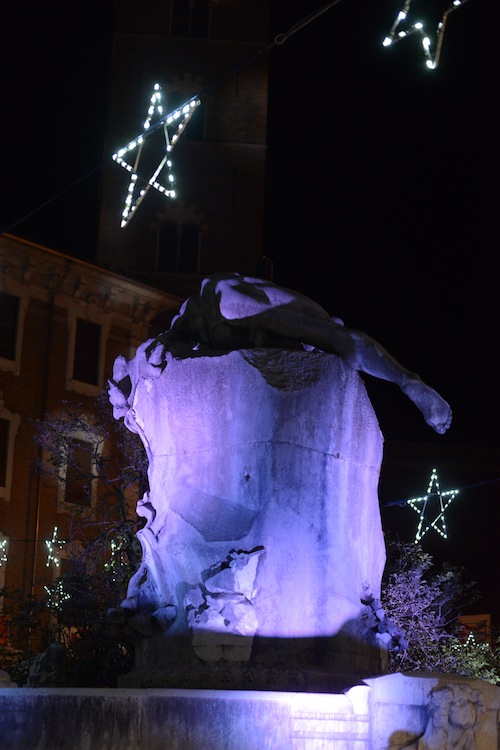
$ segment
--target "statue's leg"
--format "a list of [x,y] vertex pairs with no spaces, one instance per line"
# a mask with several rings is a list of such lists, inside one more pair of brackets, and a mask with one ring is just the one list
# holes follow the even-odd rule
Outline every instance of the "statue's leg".
[[433,389],[422,381],[419,375],[402,366],[384,347],[365,333],[332,324],[329,331],[325,330],[331,342],[333,351],[338,353],[355,369],[384,380],[397,384],[405,394],[421,411],[426,422],[437,432],[441,434],[445,432],[451,424],[452,414],[448,403]]
[[357,371],[361,371],[377,378],[396,383],[421,411],[426,422],[438,433],[444,433],[450,425],[452,416],[449,405],[436,391],[425,384],[418,375],[404,367],[378,342],[363,332],[347,328],[334,322],[329,318],[316,313],[306,314],[302,306],[295,310],[293,305],[273,309],[273,315],[266,320],[265,328],[276,334],[286,336],[340,356]]

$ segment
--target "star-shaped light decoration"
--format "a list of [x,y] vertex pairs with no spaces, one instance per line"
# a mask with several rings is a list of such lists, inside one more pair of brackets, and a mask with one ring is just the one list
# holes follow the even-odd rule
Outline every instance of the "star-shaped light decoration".
[[57,553],[61,549],[65,546],[66,542],[58,539],[58,528],[59,527],[55,526],[53,532],[51,540],[44,540],[48,551],[47,556],[46,567],[48,567],[52,564],[56,568],[60,567],[60,560]]
[[0,540],[0,568],[2,567],[5,562],[6,564],[8,559],[7,555],[8,543],[7,539],[4,539]]
[[[419,516],[419,521],[414,542],[418,543],[427,532],[431,528],[444,538],[446,539],[447,535],[445,519],[445,512],[458,493],[459,489],[454,489],[443,492],[440,491],[437,473],[437,469],[433,469],[431,475],[426,495],[409,499],[407,503]],[[434,516],[431,521],[432,514]]]
[[467,0],[453,0],[449,6],[444,12],[437,26],[436,35],[436,45],[434,54],[432,51],[431,39],[425,31],[423,21],[418,21],[405,28],[400,27],[408,17],[412,0],[405,0],[404,6],[399,12],[389,33],[382,42],[383,46],[387,47],[396,42],[406,38],[417,32],[421,37],[422,48],[426,59],[426,66],[433,70],[438,67],[446,24],[449,15],[467,2]]
[[[175,198],[176,194],[174,187],[175,180],[172,171],[172,164],[169,155],[197,107],[201,103],[199,99],[194,98],[163,117],[162,97],[160,85],[155,83],[144,125],[144,132],[112,156],[113,160],[128,171],[131,175],[120,227],[124,228],[129,222],[150,188],[154,188],[168,197]],[[143,181],[144,187],[137,192],[139,179],[138,168],[146,138],[152,133],[156,131],[160,126],[163,130],[164,138],[164,153],[150,178]],[[132,152],[137,152],[133,165],[127,159]],[[152,125],[152,118],[155,113],[161,118]],[[162,179],[166,176],[166,184],[160,183],[160,176],[163,171]]]

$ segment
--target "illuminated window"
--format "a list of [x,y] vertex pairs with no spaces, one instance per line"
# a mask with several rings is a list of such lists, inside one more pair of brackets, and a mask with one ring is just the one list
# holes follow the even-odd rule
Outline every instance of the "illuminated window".
[[158,255],[157,270],[164,272],[198,273],[199,269],[200,241],[201,235],[199,223],[192,221],[185,222],[180,225],[173,221],[166,221],[160,227],[158,241]]
[[17,337],[19,314],[19,298],[12,295],[0,292],[0,357],[10,360],[16,360],[16,355]]

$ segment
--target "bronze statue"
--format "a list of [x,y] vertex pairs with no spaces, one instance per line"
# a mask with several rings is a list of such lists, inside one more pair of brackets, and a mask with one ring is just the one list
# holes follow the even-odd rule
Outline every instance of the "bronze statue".
[[237,273],[216,273],[204,279],[198,294],[186,299],[172,323],[170,329],[149,343],[146,354],[150,363],[161,367],[165,365],[165,351],[170,351],[175,356],[186,356],[187,352],[225,351],[237,349],[266,347],[318,349],[341,356],[353,369],[396,384],[421,411],[426,422],[438,433],[443,434],[451,424],[452,414],[449,405],[437,392],[422,381],[419,375],[406,369],[376,341],[364,332],[345,327],[340,319],[331,317],[319,304],[299,293],[276,285],[269,281],[243,276]]

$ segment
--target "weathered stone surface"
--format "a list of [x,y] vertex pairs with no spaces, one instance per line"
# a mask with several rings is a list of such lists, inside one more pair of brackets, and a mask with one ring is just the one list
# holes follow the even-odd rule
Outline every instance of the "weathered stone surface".
[[139,431],[148,450],[150,492],[139,503],[138,512],[148,520],[139,534],[144,553],[142,567],[130,582],[128,597],[123,606],[129,616],[129,625],[150,639],[139,648],[143,665],[156,666],[177,659],[168,646],[190,639],[198,657],[206,661],[242,661],[251,657],[253,638],[257,636],[262,659],[288,639],[300,640],[302,650],[315,651],[308,639],[330,639],[341,631],[351,633],[351,647],[334,658],[352,660],[355,638],[361,634],[361,595],[366,582],[378,596],[385,557],[377,493],[383,438],[360,376],[338,357],[320,352],[269,349],[233,351],[222,355],[175,358],[168,354],[164,371],[141,365],[144,348],[127,367],[132,387],[126,419],[129,428]]
[[[325,694],[296,692],[223,690],[101,689],[0,689],[0,734],[3,750],[136,750],[141,747],[150,750],[234,750],[314,750],[330,748],[337,750],[396,750],[424,748],[428,750],[498,750],[498,715],[500,704],[500,688],[482,681],[441,674],[410,673],[388,675],[366,681],[340,694]],[[447,705],[440,716],[439,735],[428,740],[428,728],[433,719],[430,696],[437,690],[452,691],[455,686],[466,686],[480,709],[470,712],[470,701],[460,701],[453,712]]]
[[453,748],[467,748],[471,750],[497,750],[499,740],[498,731],[499,727],[498,720],[500,705],[500,688],[482,680],[465,678],[459,675],[436,673],[413,672],[392,674],[364,681],[370,686],[369,701],[371,728],[371,748],[425,750],[447,750]]

